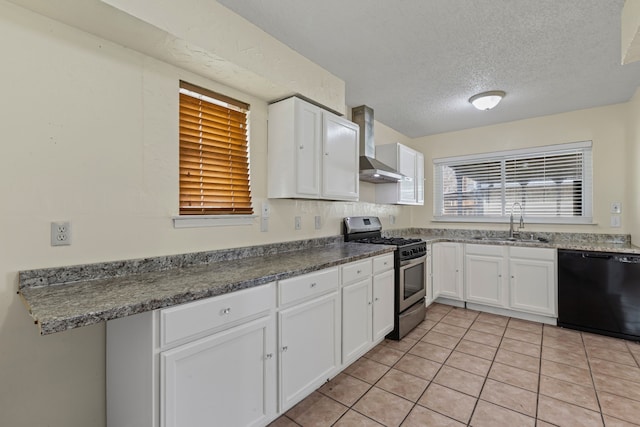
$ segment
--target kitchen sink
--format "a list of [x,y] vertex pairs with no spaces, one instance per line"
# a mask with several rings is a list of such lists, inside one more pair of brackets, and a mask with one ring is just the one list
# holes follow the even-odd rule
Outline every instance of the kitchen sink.
[[485,241],[504,242],[519,242],[538,243],[542,242],[544,243],[548,243],[548,239],[540,237],[532,237],[534,236],[526,237],[492,237],[478,236],[473,238],[475,240]]

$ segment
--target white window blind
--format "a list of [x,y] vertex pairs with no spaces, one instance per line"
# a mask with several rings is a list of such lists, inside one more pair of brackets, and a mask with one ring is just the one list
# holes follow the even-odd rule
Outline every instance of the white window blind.
[[451,158],[434,159],[434,216],[437,220],[464,221],[503,221],[510,215],[513,204],[517,202],[523,206],[525,220],[532,222],[584,223],[592,221],[592,172],[591,141]]

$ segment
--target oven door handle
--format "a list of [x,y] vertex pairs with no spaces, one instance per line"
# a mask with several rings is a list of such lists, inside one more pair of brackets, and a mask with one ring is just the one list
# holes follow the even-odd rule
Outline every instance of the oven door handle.
[[423,256],[417,258],[413,258],[408,260],[404,260],[400,262],[400,266],[401,268],[409,266],[414,264],[418,264],[426,261],[427,257],[427,254]]

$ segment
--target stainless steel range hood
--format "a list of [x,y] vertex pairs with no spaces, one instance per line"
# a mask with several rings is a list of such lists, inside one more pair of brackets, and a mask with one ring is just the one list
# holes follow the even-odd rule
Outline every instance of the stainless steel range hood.
[[352,121],[360,126],[360,153],[359,168],[360,166],[359,180],[378,184],[383,183],[394,183],[403,179],[403,175],[399,173],[394,169],[375,159],[374,122],[374,114],[372,108],[363,105],[352,109]]

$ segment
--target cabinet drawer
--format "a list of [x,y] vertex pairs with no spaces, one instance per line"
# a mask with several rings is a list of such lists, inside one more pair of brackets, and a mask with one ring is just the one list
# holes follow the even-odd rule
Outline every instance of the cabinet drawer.
[[279,288],[279,305],[282,306],[295,302],[314,297],[338,288],[338,272],[337,268],[331,268],[280,281],[278,284]]
[[343,285],[357,281],[372,275],[372,263],[371,259],[366,259],[366,260],[350,263],[346,265],[342,266],[342,283]]
[[199,301],[160,310],[160,346],[164,347],[180,340],[198,335],[207,331],[219,329],[226,325],[232,325],[245,318],[251,317],[275,307],[274,294],[274,284],[269,284]]
[[394,254],[388,254],[381,256],[375,257],[373,260],[373,274],[376,274],[393,269],[394,267]]

